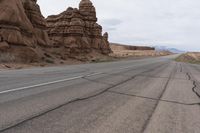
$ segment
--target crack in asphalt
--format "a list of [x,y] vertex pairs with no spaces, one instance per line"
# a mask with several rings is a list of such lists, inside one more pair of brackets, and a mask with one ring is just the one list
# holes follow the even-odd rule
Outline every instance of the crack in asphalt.
[[188,80],[191,80],[191,77],[189,73],[186,73],[187,77],[188,75]]
[[[121,74],[117,73],[107,73],[110,75],[118,75],[127,77],[128,76],[132,76],[130,75],[125,74],[119,73]],[[126,72],[132,71],[133,70],[137,70],[139,68],[134,68],[136,69],[133,69],[125,71]],[[169,63],[163,63],[162,67],[158,67],[161,68]],[[140,73],[138,76],[141,75]]]
[[181,63],[180,64],[180,72],[184,71],[183,70]]
[[26,119],[16,122],[14,123],[16,124],[8,125],[7,127],[0,129],[0,132],[2,132],[18,126],[26,122],[35,118],[37,118],[48,113],[58,109],[71,103],[73,103],[86,100],[93,98],[105,93],[106,92],[107,92],[111,89],[118,86],[123,84],[135,78],[139,75],[143,73],[151,72],[152,71],[160,67],[165,64],[166,64],[168,63],[163,63],[163,64],[155,66],[153,66],[155,67],[144,71],[129,78],[123,81],[109,87],[93,95],[81,98],[77,98],[62,104],[55,107],[51,109],[45,111],[41,113],[37,114],[36,115]]
[[[193,81],[192,78],[191,74],[192,76],[192,74],[188,72],[185,74],[188,76],[188,80],[192,81],[193,85],[192,90],[200,99],[200,95],[196,90],[197,86],[197,82],[193,77]],[[197,70],[200,70],[195,66],[191,66]],[[188,69],[188,68],[187,67],[187,69]]]
[[[165,79],[168,79],[170,77],[163,77],[159,76],[145,75],[138,75],[138,78],[140,76],[141,77],[145,77],[156,78],[160,79],[159,78],[163,79],[161,78]],[[171,78],[172,79],[183,80],[187,80],[189,79],[179,78]]]
[[115,91],[108,91],[108,92],[117,94],[129,96],[138,98],[147,99],[151,100],[164,102],[176,104],[184,105],[188,106],[195,105],[199,105],[200,103],[185,103],[176,101],[166,100],[155,98],[144,96],[137,95],[124,93]]
[[193,81],[193,88],[192,89],[195,94],[200,98],[200,94],[196,91],[197,85],[195,81]]
[[[144,132],[147,128],[154,114],[157,107],[158,107],[159,101],[157,101],[155,106],[154,107],[152,112],[146,121],[142,128],[141,132],[144,133]],[[166,91],[169,83],[173,74],[173,71],[175,71],[176,66],[178,65],[176,65],[174,69],[174,70],[171,71],[170,75],[164,87],[163,92],[162,90],[160,97],[159,95],[158,99],[161,99]]]
[[188,80],[192,81],[193,85],[192,90],[200,99],[200,94],[196,91],[197,85],[195,80],[192,80],[192,79],[189,73],[186,73],[187,77],[188,75]]
[[113,84],[108,83],[95,80],[90,79],[85,77],[82,78],[84,79],[91,82],[103,84],[111,86],[115,85]]

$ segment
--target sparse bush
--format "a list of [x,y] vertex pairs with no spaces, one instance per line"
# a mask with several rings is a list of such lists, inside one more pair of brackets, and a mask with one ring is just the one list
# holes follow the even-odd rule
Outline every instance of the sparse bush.
[[51,55],[47,54],[49,53],[44,53],[45,56],[49,58],[52,58]]
[[44,60],[48,63],[53,64],[54,64],[54,61],[49,59]]
[[10,53],[0,53],[0,63],[8,63],[15,62],[15,56]]
[[179,56],[175,59],[175,61],[180,62],[185,62],[195,64],[200,64],[200,60],[199,59],[194,57],[188,53],[184,53],[186,54],[183,54]]

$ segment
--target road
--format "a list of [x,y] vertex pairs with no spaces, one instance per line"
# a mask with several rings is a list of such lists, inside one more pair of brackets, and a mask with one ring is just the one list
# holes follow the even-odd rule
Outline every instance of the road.
[[171,56],[134,60],[126,60],[115,62],[66,66],[39,68],[35,68],[20,70],[0,70],[0,132],[5,133],[200,133],[200,127],[200,66],[183,63],[174,62],[173,59],[176,55]]

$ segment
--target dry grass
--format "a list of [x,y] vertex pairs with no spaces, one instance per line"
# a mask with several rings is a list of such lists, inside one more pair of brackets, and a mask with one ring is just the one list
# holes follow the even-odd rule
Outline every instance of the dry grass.
[[200,52],[188,52],[190,53],[186,53],[181,55],[175,59],[175,60],[179,62],[183,62],[195,64],[200,64]]

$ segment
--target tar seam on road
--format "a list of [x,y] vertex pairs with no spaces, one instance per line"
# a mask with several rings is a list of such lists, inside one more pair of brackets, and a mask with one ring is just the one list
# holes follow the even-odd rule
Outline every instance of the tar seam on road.
[[[192,81],[193,84],[192,90],[200,99],[200,94],[198,93],[196,89],[197,89],[197,82],[194,77],[193,78],[191,72],[187,72],[186,75],[188,76],[188,80]],[[195,66],[191,66],[194,68],[198,71],[200,70]],[[192,79],[193,79],[194,80],[192,80]]]
[[129,78],[121,82],[116,84],[116,85],[111,86],[103,90],[102,91],[95,94],[94,95],[83,98],[78,98],[67,102],[63,104],[59,105],[58,106],[48,110],[36,115],[26,119],[18,121],[18,122],[15,123],[17,124],[13,124],[1,129],[0,128],[0,132],[2,132],[18,126],[26,122],[35,118],[37,118],[48,113],[58,109],[71,103],[74,103],[75,102],[87,100],[98,96],[108,91],[113,88],[125,83],[133,79],[139,75],[143,73],[151,72],[152,71],[160,67],[160,66],[164,66],[163,65],[168,63],[164,63],[160,65],[158,65],[155,67],[148,70],[144,71]]
[[165,102],[168,103],[177,104],[189,106],[195,105],[199,105],[200,103],[185,103],[176,101],[166,100],[155,98],[148,97],[144,96],[137,95],[124,93],[115,91],[108,91],[108,92],[122,95],[126,95],[127,96],[139,98],[152,100],[157,101]]
[[196,91],[197,85],[195,80],[192,80],[192,79],[189,73],[186,73],[187,77],[188,75],[188,80],[192,81],[193,85],[192,90],[200,99],[200,94]]
[[196,91],[197,86],[195,81],[193,81],[193,88],[192,89],[195,94],[200,98],[200,94]]
[[85,77],[89,77],[102,74],[104,73],[102,72],[98,73],[92,73],[87,75],[74,77],[70,78],[63,79],[49,82],[39,84],[30,86],[22,87],[14,89],[7,90],[5,91],[1,91],[0,94],[5,94],[6,93],[19,91],[33,88],[44,86],[53,84],[62,82],[67,81],[75,80],[76,79],[80,79]]
[[[1,90],[0,95],[3,94],[11,92],[19,91],[33,88],[37,87],[44,86],[48,85],[62,82],[67,81],[75,80],[76,79],[80,79],[86,77],[90,77],[96,75],[103,74],[107,74],[104,72],[101,72],[97,73],[92,73],[88,75],[84,75],[70,78],[63,79],[55,81],[48,82],[35,85],[28,86],[24,87],[17,88],[4,91],[2,91]],[[134,66],[131,66],[129,67],[117,68],[121,70],[122,69],[127,69],[132,67]],[[130,70],[134,70],[136,69],[132,69]]]
[[[153,107],[153,112],[151,114],[148,118],[144,125],[143,124],[142,131],[140,132],[144,133],[144,132],[148,126],[152,118],[159,103],[159,101],[157,101],[157,102],[154,108]],[[163,96],[167,88],[172,76],[173,72],[175,69],[174,67],[174,70],[172,70],[168,79],[166,83],[162,92],[161,93],[161,94],[158,99],[161,99]]]
[[180,72],[184,71],[183,70],[181,63],[180,64]]
[[90,79],[85,77],[82,78],[84,79],[91,82],[103,84],[111,86],[115,85],[113,84],[108,83],[95,80]]
[[[158,76],[146,75],[138,75],[139,78],[139,76],[142,77],[146,77],[153,78],[157,78],[160,79],[158,78],[168,79],[170,77],[162,77]],[[179,78],[171,78],[172,79],[183,80],[187,80],[189,79]]]

